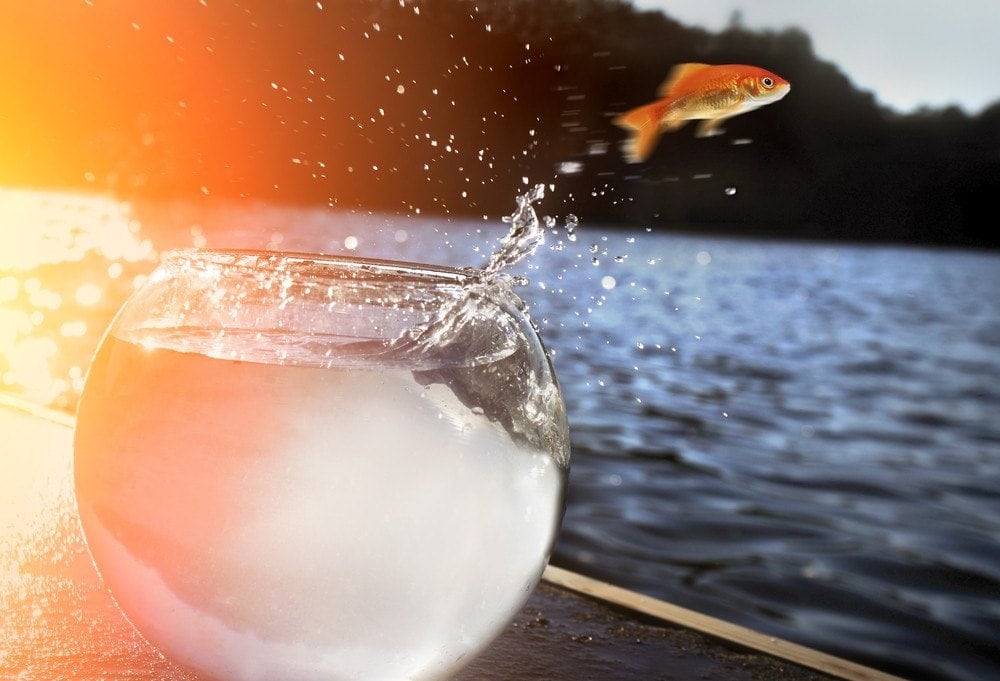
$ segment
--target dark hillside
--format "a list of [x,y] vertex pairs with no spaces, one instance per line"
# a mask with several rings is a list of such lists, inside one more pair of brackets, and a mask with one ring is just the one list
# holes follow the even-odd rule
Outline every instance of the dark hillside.
[[[483,4],[468,0],[339,0],[322,3],[262,0],[157,4],[17,3],[1,0],[7,20],[0,25],[1,89],[8,94],[0,102],[0,184],[94,189],[143,198],[221,196],[429,214],[494,215],[508,212],[512,194],[529,182],[555,182],[560,211],[573,211],[590,221],[793,237],[929,243],[997,247],[1000,242],[978,217],[1000,189],[1000,104],[973,118],[954,108],[899,115],[878,106],[872,94],[856,89],[835,65],[816,58],[808,35],[799,30],[752,32],[735,23],[719,34],[688,28],[659,13],[640,12],[621,0],[513,0]],[[626,165],[617,149],[625,134],[610,123],[616,113],[650,100],[672,64],[693,61],[755,63],[785,76],[794,86],[785,101],[727,122],[725,136],[695,140],[692,126],[665,137],[647,164]]]

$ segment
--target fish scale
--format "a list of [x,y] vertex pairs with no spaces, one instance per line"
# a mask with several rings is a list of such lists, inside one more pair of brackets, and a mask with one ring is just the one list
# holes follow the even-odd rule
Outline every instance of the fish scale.
[[668,109],[672,111],[684,111],[694,109],[704,109],[715,111],[727,108],[739,102],[742,98],[735,82],[720,82],[718,86],[697,95],[679,98],[669,105]]

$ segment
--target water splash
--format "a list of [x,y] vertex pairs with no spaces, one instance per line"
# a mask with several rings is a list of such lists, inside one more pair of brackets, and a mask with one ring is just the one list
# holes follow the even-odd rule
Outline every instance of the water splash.
[[504,236],[496,250],[492,253],[489,261],[485,267],[479,270],[477,278],[481,282],[489,282],[503,269],[511,267],[533,253],[544,242],[545,230],[532,205],[544,197],[544,184],[536,184],[530,191],[516,197],[517,208],[513,214],[504,217],[503,221],[511,225],[508,233]]
[[[468,268],[469,278],[461,284],[461,290],[444,304],[429,321],[409,329],[389,345],[393,352],[418,350],[422,352],[444,348],[462,336],[462,331],[483,315],[478,303],[491,287],[510,285],[527,285],[527,277],[511,276],[505,271],[533,254],[544,241],[546,229],[554,228],[555,220],[547,216],[541,221],[532,205],[544,198],[545,188],[544,184],[536,184],[527,192],[516,197],[517,208],[512,214],[503,218],[510,228],[491,255],[484,268]],[[579,221],[574,214],[566,218],[566,229],[570,235]],[[516,305],[524,304],[515,296]]]

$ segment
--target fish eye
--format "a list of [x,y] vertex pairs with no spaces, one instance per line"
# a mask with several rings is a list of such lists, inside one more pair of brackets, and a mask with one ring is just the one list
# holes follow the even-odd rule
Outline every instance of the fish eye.
[[762,81],[763,86],[767,88],[771,88],[774,86],[774,82],[772,78],[768,77],[763,77],[761,83]]

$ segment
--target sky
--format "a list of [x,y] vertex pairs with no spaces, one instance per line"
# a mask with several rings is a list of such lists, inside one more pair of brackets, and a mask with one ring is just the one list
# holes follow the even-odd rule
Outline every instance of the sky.
[[734,11],[741,11],[743,25],[750,29],[779,29],[795,25],[811,36],[814,51],[820,58],[836,63],[858,88],[872,91],[880,102],[904,113],[923,105],[939,107],[957,104],[973,115],[1000,98],[1000,79],[995,68],[1000,62],[1000,0],[631,0],[638,9],[658,9],[682,23],[715,31],[726,27]]

